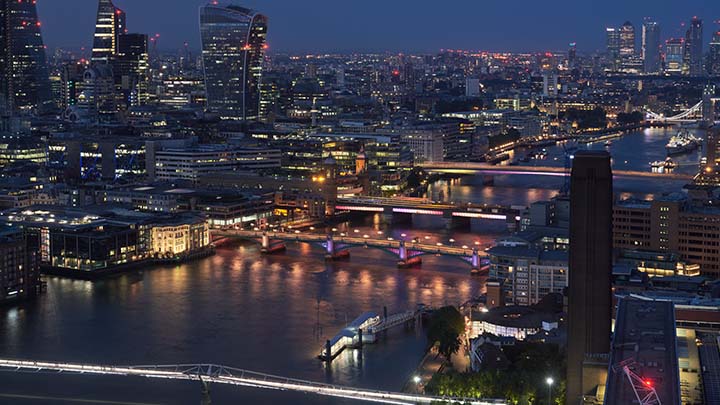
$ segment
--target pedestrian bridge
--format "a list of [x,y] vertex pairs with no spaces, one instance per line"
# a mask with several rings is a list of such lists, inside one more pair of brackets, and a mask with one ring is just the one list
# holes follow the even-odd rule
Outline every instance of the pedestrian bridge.
[[0,371],[25,372],[67,373],[88,375],[131,376],[158,379],[197,381],[204,385],[210,383],[288,391],[387,404],[412,404],[455,403],[485,405],[507,404],[501,400],[484,400],[440,397],[356,388],[308,381],[261,373],[218,365],[210,364],[162,365],[136,366],[117,366],[70,363],[30,361],[7,359],[0,359]]
[[325,251],[325,259],[332,260],[349,257],[349,248],[370,248],[379,249],[397,256],[398,260],[398,266],[403,267],[413,262],[419,262],[420,256],[428,254],[439,255],[458,259],[471,265],[472,270],[479,271],[483,266],[483,260],[488,256],[476,247],[463,246],[459,247],[434,244],[426,244],[413,242],[409,243],[403,240],[381,239],[375,239],[365,235],[358,237],[328,235],[300,232],[253,231],[233,229],[212,230],[213,238],[222,237],[243,239],[252,241],[260,244],[262,253],[272,253],[283,250],[287,247],[286,242],[304,242],[322,246]]

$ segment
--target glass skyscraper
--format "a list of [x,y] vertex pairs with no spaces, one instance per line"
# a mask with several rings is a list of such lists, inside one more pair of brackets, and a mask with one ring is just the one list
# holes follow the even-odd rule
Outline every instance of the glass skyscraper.
[[45,112],[52,107],[51,92],[45,50],[41,34],[41,24],[38,18],[35,0],[0,0],[0,41],[2,45],[0,52],[0,107],[4,107],[8,112],[31,111]]
[[644,73],[657,73],[660,71],[661,63],[661,53],[660,30],[660,26],[656,21],[647,20],[643,23],[642,32],[642,54],[644,69]]
[[119,36],[125,32],[126,26],[126,16],[124,11],[114,6],[111,0],[99,0],[95,32],[93,44],[92,59],[95,62],[109,61],[118,54]]
[[219,114],[222,118],[241,120],[253,120],[258,118],[260,101],[260,84],[264,54],[266,46],[267,18],[255,11],[231,4],[219,4],[216,0],[200,7],[200,26],[208,110]]
[[703,25],[702,20],[697,17],[693,17],[686,34],[686,66],[687,73],[693,76],[701,76],[703,73]]

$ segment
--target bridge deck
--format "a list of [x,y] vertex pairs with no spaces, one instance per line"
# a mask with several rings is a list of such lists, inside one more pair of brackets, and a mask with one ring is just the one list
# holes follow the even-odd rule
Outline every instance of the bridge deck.
[[[464,162],[433,162],[431,163],[421,163],[416,165],[428,171],[463,174],[476,173],[519,175],[531,175],[533,174],[547,176],[569,176],[570,172],[563,167],[531,166],[495,166],[484,163]],[[613,170],[613,177],[644,179],[652,178],[670,180],[692,180],[692,175],[676,173],[658,173],[638,171],[618,170]]]
[[[472,257],[473,253],[472,248],[466,248],[451,246],[440,246],[428,244],[406,242],[406,247],[409,252],[413,251],[431,254],[440,254],[454,256]],[[400,241],[394,240],[344,236],[346,237],[333,237],[336,246],[364,246],[397,250],[400,246]],[[322,243],[327,240],[327,236],[322,234],[306,233],[272,232],[267,232],[271,239],[278,240],[317,243]],[[238,237],[257,240],[262,239],[263,231],[231,230],[212,230],[213,236],[232,237]],[[480,257],[486,257],[485,252],[479,251]]]
[[6,359],[0,359],[0,370],[22,372],[57,372],[96,375],[133,376],[162,379],[188,380],[269,389],[284,390],[328,396],[391,404],[427,404],[439,402],[455,402],[482,405],[491,405],[506,404],[503,400],[470,400],[428,396],[355,388],[307,381],[210,364],[131,366],[109,366],[68,363],[43,362]]

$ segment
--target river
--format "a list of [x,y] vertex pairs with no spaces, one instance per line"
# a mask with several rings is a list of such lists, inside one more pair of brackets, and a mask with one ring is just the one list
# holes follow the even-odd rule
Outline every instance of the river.
[[[47,277],[47,292],[34,301],[0,308],[1,339],[0,356],[42,360],[127,365],[197,363],[215,363],[295,378],[387,390],[399,390],[411,376],[426,343],[422,331],[393,330],[377,344],[343,352],[329,367],[316,358],[323,341],[364,311],[381,312],[384,305],[392,312],[414,308],[418,304],[434,305],[458,304],[482,293],[483,280],[468,276],[469,265],[450,259],[426,255],[422,268],[397,270],[394,256],[376,250],[354,249],[350,261],[326,264],[318,248],[305,244],[290,247],[286,253],[268,257],[260,255],[256,246],[247,243],[221,247],[214,256],[177,266],[164,266],[94,282]],[[119,377],[4,373],[0,387],[0,404],[65,404],[69,403],[114,404],[198,404],[201,390],[196,383]],[[494,187],[483,187],[481,179],[473,177],[440,181],[428,187],[429,196],[451,200],[523,205],[553,196],[563,180],[557,178],[499,177]],[[489,245],[495,238],[506,233],[504,222],[473,222],[472,231],[448,231],[440,220],[417,218],[411,227],[388,226],[377,216],[339,226],[341,230],[400,238],[402,234],[440,243]],[[664,160],[664,146],[672,130],[653,129],[630,134],[614,141],[611,147],[615,167],[649,171],[648,161]],[[349,403],[353,401],[247,388],[212,386],[213,403],[279,403],[312,404]],[[678,183],[644,182],[616,182],[617,191],[640,196],[680,190]],[[550,147],[547,160],[530,163],[544,165],[563,165],[562,148]],[[700,152],[680,158],[680,171],[695,172]],[[595,144],[592,149],[604,148],[604,144]]]

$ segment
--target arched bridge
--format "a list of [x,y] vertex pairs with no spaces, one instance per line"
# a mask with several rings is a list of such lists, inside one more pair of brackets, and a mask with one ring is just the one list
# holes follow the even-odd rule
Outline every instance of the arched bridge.
[[254,231],[228,229],[212,231],[213,237],[238,238],[253,241],[260,244],[262,253],[272,253],[285,250],[289,241],[304,242],[322,246],[325,251],[325,259],[330,260],[340,259],[350,256],[348,250],[355,247],[379,249],[396,255],[398,259],[398,266],[402,267],[420,262],[420,256],[428,254],[439,255],[459,259],[469,264],[475,272],[481,270],[487,255],[476,247],[461,247],[407,242],[403,240],[377,239],[366,237],[335,236],[331,234],[325,235],[314,233],[305,233],[298,231],[294,233],[286,232]]
[[371,402],[391,404],[411,404],[456,403],[483,405],[497,405],[507,403],[501,400],[485,400],[439,397],[364,389],[306,381],[211,364],[160,365],[138,366],[118,366],[29,361],[6,359],[0,359],[0,371],[29,372],[66,373],[90,375],[123,376],[131,376],[157,379],[184,380],[201,382],[207,396],[207,384],[212,383],[268,389],[289,391],[326,396],[352,399]]

